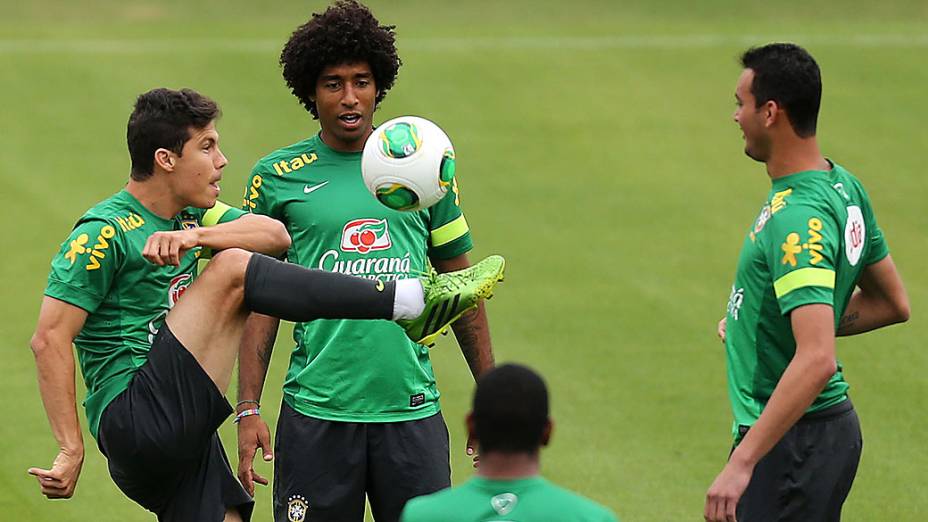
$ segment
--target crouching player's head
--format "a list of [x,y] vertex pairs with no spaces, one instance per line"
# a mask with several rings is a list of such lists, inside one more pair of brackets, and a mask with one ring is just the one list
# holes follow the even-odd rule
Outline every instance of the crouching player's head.
[[213,100],[191,89],[176,90],[157,88],[140,95],[130,116],[127,128],[127,141],[131,162],[131,182],[154,183],[183,207],[212,208],[221,192],[218,183],[227,160],[219,148],[219,136],[214,123],[220,115],[220,108]]
[[473,409],[466,419],[470,435],[478,440],[482,458],[494,453],[538,455],[540,447],[548,445],[552,429],[552,422],[549,417],[548,395],[545,383],[539,375],[527,367],[515,364],[505,364],[485,373],[478,381],[473,401]]

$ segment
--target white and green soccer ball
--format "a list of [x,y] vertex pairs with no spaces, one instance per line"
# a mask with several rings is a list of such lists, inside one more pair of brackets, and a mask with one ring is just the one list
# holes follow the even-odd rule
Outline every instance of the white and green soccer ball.
[[428,208],[441,200],[452,186],[455,173],[455,153],[450,139],[436,124],[424,118],[413,116],[402,116],[388,121],[376,128],[367,140],[363,150],[361,168],[364,181],[372,195],[388,208],[403,211],[413,211]]

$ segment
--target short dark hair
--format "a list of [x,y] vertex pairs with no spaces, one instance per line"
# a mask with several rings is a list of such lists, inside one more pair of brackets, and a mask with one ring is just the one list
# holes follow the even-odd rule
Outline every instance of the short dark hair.
[[515,364],[505,364],[486,373],[479,378],[474,396],[472,413],[475,433],[482,452],[535,453],[541,446],[545,428],[549,421],[548,400],[547,388],[542,378],[532,370],[524,366]]
[[815,135],[821,99],[822,87],[820,69],[811,55],[800,46],[790,43],[775,43],[751,48],[744,52],[740,59],[741,65],[754,71],[754,76],[750,91],[755,96],[757,108],[771,99],[785,109],[793,130],[801,137],[810,137]]
[[153,175],[154,163],[154,152],[161,147],[181,155],[184,143],[190,138],[190,128],[201,129],[206,127],[221,115],[220,107],[211,99],[191,89],[174,90],[163,88],[156,88],[140,95],[137,99],[127,125],[127,141],[131,162],[131,176],[133,180],[143,181]]
[[309,21],[295,30],[281,52],[280,59],[284,78],[291,91],[315,119],[318,115],[316,104],[310,98],[314,95],[316,83],[321,72],[326,67],[351,63],[365,62],[370,66],[378,92],[375,101],[378,105],[394,83],[401,63],[396,51],[394,30],[395,26],[381,25],[368,8],[354,0],[340,0],[321,13],[314,13]]

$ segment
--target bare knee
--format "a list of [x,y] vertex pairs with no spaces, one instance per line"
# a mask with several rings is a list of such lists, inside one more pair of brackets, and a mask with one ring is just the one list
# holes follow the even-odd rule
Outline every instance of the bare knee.
[[248,264],[253,254],[245,250],[237,248],[232,248],[216,253],[209,262],[201,277],[206,278],[206,277],[218,279],[222,285],[232,289],[240,289],[244,287],[245,274],[247,269]]

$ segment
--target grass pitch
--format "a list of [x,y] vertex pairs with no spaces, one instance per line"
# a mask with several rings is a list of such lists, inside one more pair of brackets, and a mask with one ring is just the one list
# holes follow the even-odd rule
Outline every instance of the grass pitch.
[[[738,52],[749,45],[789,39],[807,47],[823,67],[824,97],[818,132],[825,152],[863,179],[910,294],[914,313],[908,325],[837,342],[862,422],[866,444],[859,473],[844,512],[847,521],[920,520],[928,510],[928,495],[921,485],[928,467],[928,423],[920,410],[926,392],[928,279],[925,272],[928,185],[922,164],[928,136],[924,129],[928,9],[923,2],[780,2],[775,11],[747,2],[517,1],[505,2],[376,2],[371,5],[383,22],[397,25],[403,67],[376,120],[414,113],[437,120],[456,142],[463,205],[477,245],[473,257],[500,252],[508,258],[509,276],[489,308],[497,360],[527,362],[548,377],[556,434],[543,459],[546,476],[610,506],[626,521],[700,521],[705,491],[728,455],[730,415],[725,388],[724,353],[713,334],[727,299],[739,247],[770,186],[761,166],[742,156],[740,134],[731,119]],[[223,183],[223,200],[236,205],[251,166],[262,154],[316,132],[317,126],[285,89],[276,58],[289,33],[322,3],[282,2],[263,7],[251,2],[3,1],[0,23],[0,177],[8,236],[0,274],[5,284],[0,391],[6,405],[0,440],[0,511],[4,520],[59,521],[152,520],[114,487],[91,437],[85,434],[86,461],[74,500],[51,502],[42,497],[27,467],[49,465],[56,451],[37,390],[29,345],[51,256],[83,210],[119,189],[128,175],[125,124],[136,94],[157,86],[197,88],[220,102],[225,114],[218,127],[230,162]],[[472,474],[464,449],[463,420],[473,383],[458,349],[447,340],[432,351],[452,440],[454,482]],[[281,333],[264,395],[265,415],[273,425],[290,344],[287,328]],[[259,489],[256,521],[270,521],[270,490]],[[235,431],[229,422],[220,430],[234,464]]]

